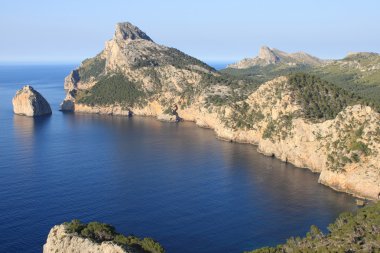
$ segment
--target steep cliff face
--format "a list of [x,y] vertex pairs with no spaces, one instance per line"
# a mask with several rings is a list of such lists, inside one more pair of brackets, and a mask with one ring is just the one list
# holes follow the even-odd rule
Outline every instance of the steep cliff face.
[[134,252],[123,248],[115,243],[109,242],[96,243],[89,239],[81,237],[77,235],[67,233],[66,230],[65,225],[58,225],[53,227],[50,231],[46,242],[43,247],[43,253],[132,253]]
[[[199,126],[214,129],[218,137],[222,139],[258,145],[258,150],[267,156],[274,156],[285,162],[289,162],[299,167],[308,168],[313,171],[321,173],[319,182],[338,190],[348,192],[355,195],[372,199],[377,199],[380,189],[380,158],[379,154],[380,146],[380,115],[369,107],[358,105],[348,107],[331,120],[327,120],[320,122],[313,122],[304,118],[301,107],[294,98],[294,93],[289,89],[288,78],[280,77],[262,85],[245,100],[233,105],[216,106],[211,105],[207,108],[204,102],[204,97],[199,97],[196,102],[186,108],[179,108],[177,112],[179,117],[188,121],[193,121]],[[152,102],[141,108],[132,108],[126,109],[119,105],[101,106],[76,105],[75,111],[79,112],[120,115],[128,115],[132,113],[136,115],[153,116],[162,119],[165,108],[157,102]],[[177,97],[178,102],[181,97]]]
[[[214,129],[219,138],[258,145],[258,150],[266,155],[275,156],[284,161],[321,173],[320,182],[336,189],[371,199],[377,199],[380,188],[380,166],[379,162],[380,138],[380,118],[377,112],[366,106],[361,106],[354,96],[327,83],[308,76],[293,78],[283,76],[264,83],[256,89],[245,79],[233,79],[217,72],[203,63],[174,49],[155,44],[146,34],[126,24],[119,24],[113,39],[107,42],[104,50],[96,57],[85,61],[80,68],[68,77],[65,86],[71,88],[62,106],[77,112],[124,115],[133,115],[154,116],[161,120],[174,121],[181,119],[195,122],[199,126]],[[260,61],[273,62],[287,58],[287,54],[272,49],[264,48],[260,54]],[[88,74],[94,64],[103,60],[101,71],[91,71],[92,75]],[[292,54],[293,59],[302,54]],[[301,82],[294,84],[295,79]]]
[[13,105],[13,109],[15,114],[23,115],[33,117],[35,116],[50,115],[52,112],[49,104],[43,96],[37,91],[33,89],[33,87],[26,85],[21,89],[17,91],[15,96],[12,101]]

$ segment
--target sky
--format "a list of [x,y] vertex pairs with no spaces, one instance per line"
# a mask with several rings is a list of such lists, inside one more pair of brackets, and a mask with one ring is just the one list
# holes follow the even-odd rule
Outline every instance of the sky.
[[157,43],[176,48],[184,52],[207,62],[233,62],[243,58],[256,56],[261,45],[265,45],[289,52],[304,51],[323,59],[342,58],[349,52],[367,51],[380,52],[380,0],[295,0],[279,1],[269,0],[265,1],[245,0],[191,0],[187,1],[163,0],[157,1],[149,0],[0,0],[0,62],[21,62],[78,63],[85,59],[93,56],[102,50],[105,41],[113,37],[115,23],[125,21],[129,21],[144,31]]

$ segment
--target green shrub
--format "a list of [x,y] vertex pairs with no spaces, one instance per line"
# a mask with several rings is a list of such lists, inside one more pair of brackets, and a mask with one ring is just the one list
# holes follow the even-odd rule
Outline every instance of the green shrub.
[[366,144],[360,141],[354,141],[351,145],[350,149],[353,151],[359,151],[363,153],[365,155],[369,155],[371,150],[370,149]]
[[108,241],[113,240],[116,234],[115,229],[115,228],[110,225],[102,223],[96,222],[91,222],[81,231],[81,235],[84,237],[89,238],[97,242]]
[[95,222],[91,222],[87,224],[82,223],[78,220],[73,220],[70,222],[64,222],[65,228],[67,233],[75,233],[81,237],[90,239],[95,242],[100,243],[106,241],[111,241],[123,247],[127,246],[136,249],[137,252],[146,253],[165,253],[164,249],[159,243],[154,240],[150,238],[145,238],[141,239],[137,237],[133,236],[125,236],[117,232],[113,226],[103,223]]
[[291,90],[296,94],[296,100],[301,106],[305,116],[310,119],[319,119],[326,120],[335,118],[339,112],[340,112],[349,105],[352,105],[356,103],[360,103],[360,99],[359,97],[340,88],[331,83],[324,81],[318,77],[312,75],[299,73],[289,76],[289,82]]
[[83,94],[78,96],[78,102],[81,103],[91,105],[111,105],[116,103],[121,104],[127,106],[131,106],[140,105],[144,103],[145,93],[139,89],[139,85],[131,81],[123,75],[118,73],[114,73],[106,76],[102,78],[90,89]]
[[273,134],[276,130],[276,124],[272,121],[270,121],[266,127],[266,128],[263,133],[263,138],[266,139],[271,139]]
[[358,210],[356,213],[350,213],[346,212],[341,214],[334,222],[328,226],[329,233],[324,234],[315,226],[311,226],[310,230],[304,238],[291,238],[287,240],[285,244],[282,244],[275,247],[266,247],[249,252],[252,253],[273,253],[296,252],[304,253],[305,252],[342,252],[346,253],[351,252],[365,252],[374,253],[379,252],[380,244],[380,202],[378,202],[367,206]]
[[81,232],[85,227],[85,225],[81,223],[78,219],[75,219],[70,222],[68,222],[64,223],[66,227],[66,231],[69,233],[75,233],[80,234]]
[[101,59],[99,55],[98,56],[86,60],[81,63],[83,64],[79,67],[78,71],[79,77],[81,81],[87,81],[92,77],[96,78],[96,77],[100,76],[104,72],[106,61],[105,59]]

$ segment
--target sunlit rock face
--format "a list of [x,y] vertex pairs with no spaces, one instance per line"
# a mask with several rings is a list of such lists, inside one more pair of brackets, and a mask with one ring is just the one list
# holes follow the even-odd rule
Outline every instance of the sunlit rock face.
[[49,115],[52,113],[51,108],[49,104],[46,100],[40,93],[33,89],[33,87],[26,85],[21,89],[17,91],[15,96],[12,101],[13,105],[13,109],[15,114],[28,116],[32,117],[45,115]]
[[131,253],[134,251],[127,250],[116,244],[111,242],[106,242],[98,243],[94,242],[89,239],[83,238],[77,235],[73,234],[68,234],[65,229],[65,225],[57,225],[51,229],[46,242],[43,247],[43,253]]

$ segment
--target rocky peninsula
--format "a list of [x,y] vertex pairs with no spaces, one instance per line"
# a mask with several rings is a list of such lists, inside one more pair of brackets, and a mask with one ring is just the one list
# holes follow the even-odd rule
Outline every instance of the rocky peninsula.
[[[61,106],[61,110],[71,110],[77,112],[119,115],[131,115],[154,116],[161,120],[178,118],[194,122],[199,126],[213,129],[218,137],[223,139],[257,145],[259,151],[266,155],[274,156],[284,161],[320,173],[319,182],[334,188],[357,196],[374,200],[378,198],[380,191],[380,115],[374,108],[359,97],[319,78],[308,74],[284,75],[263,83],[247,78],[238,78],[218,72],[204,63],[175,49],[157,44],[141,30],[129,23],[118,23],[112,40],[106,42],[105,49],[93,58],[86,60],[64,80],[67,95]],[[280,60],[267,49],[263,50],[261,60],[268,61],[264,65]],[[321,64],[318,60],[312,57],[296,54],[291,57],[304,60],[307,58],[310,64]]]

